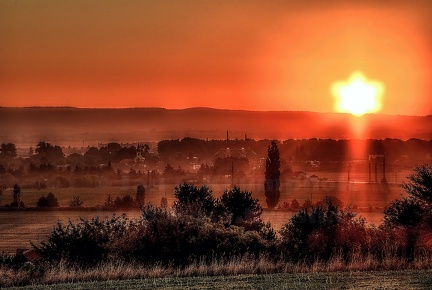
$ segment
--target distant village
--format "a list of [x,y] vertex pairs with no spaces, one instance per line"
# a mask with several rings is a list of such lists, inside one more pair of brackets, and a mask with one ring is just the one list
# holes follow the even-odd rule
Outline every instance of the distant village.
[[[150,186],[161,183],[177,184],[187,182],[198,184],[209,183],[262,183],[266,156],[270,140],[237,139],[229,139],[227,131],[227,140],[205,140],[186,137],[182,139],[164,140],[157,143],[138,142],[134,143],[100,143],[96,146],[78,147],[62,147],[42,141],[29,148],[18,148],[12,143],[2,143],[0,155],[0,184],[2,188],[10,188],[15,184],[20,184],[21,188],[48,188],[114,186],[123,185],[126,179],[132,186],[138,182]],[[292,139],[278,142],[281,158],[281,181],[298,180],[325,181],[335,181],[329,173],[339,173],[338,178],[346,181],[351,179],[350,172],[361,172],[365,174],[364,182],[380,182],[386,175],[389,182],[395,181],[399,171],[410,170],[418,161],[427,162],[432,159],[432,141],[413,139],[405,141],[394,139],[361,141],[361,147],[366,149],[362,156],[356,156],[350,150],[353,140],[310,139],[296,140]]]

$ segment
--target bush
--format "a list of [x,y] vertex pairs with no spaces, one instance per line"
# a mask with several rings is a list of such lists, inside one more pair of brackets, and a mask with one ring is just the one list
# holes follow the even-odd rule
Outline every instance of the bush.
[[175,202],[173,207],[176,213],[181,214],[187,214],[196,217],[204,215],[207,216],[211,216],[215,208],[216,201],[212,194],[212,192],[208,186],[204,185],[200,188],[190,184],[184,183],[175,188],[175,192],[174,194],[177,199]]
[[319,207],[305,208],[294,215],[288,223],[284,225],[280,232],[281,237],[280,246],[280,250],[286,259],[293,261],[298,261],[304,259],[311,261],[317,258],[325,260],[329,260],[334,253],[341,253],[347,261],[353,249],[360,249],[365,252],[368,246],[367,231],[365,224],[365,220],[360,218],[355,218],[356,215],[349,210],[340,210],[338,206],[333,204],[332,199],[328,198],[324,200],[324,205]]
[[115,208],[126,209],[135,207],[135,204],[133,199],[130,195],[126,195],[122,197],[117,197],[114,201],[114,206]]
[[117,209],[127,209],[136,208],[139,206],[138,205],[130,195],[128,194],[122,197],[117,196],[114,200],[113,197],[109,194],[108,194],[105,201],[104,206],[108,208]]
[[72,207],[81,207],[83,204],[83,202],[79,196],[73,196],[72,200],[69,202],[69,206]]
[[276,234],[269,223],[265,224],[260,217],[263,210],[257,199],[252,198],[252,192],[245,191],[241,191],[240,188],[235,187],[230,190],[225,190],[223,195],[217,201],[216,211],[215,215],[221,220],[225,218],[229,219],[229,225],[233,225],[243,227],[245,231],[255,231],[261,234],[262,237],[268,240],[275,240]]
[[[258,232],[249,231],[245,233],[244,229],[236,226],[226,227],[220,223],[213,223],[207,218],[196,218],[190,215],[177,216],[165,211],[159,211],[155,216],[151,214],[152,218],[144,218],[144,226],[137,233],[135,239],[126,239],[129,246],[130,252],[124,256],[131,257],[146,262],[180,265],[186,265],[193,261],[210,261],[215,258],[230,257],[251,254],[258,256],[269,251],[271,247],[271,243],[263,238]],[[146,216],[150,215],[146,212]]]
[[125,215],[119,216],[113,215],[111,219],[106,218],[102,220],[96,217],[89,221],[81,218],[79,222],[75,224],[70,221],[66,226],[59,222],[48,237],[48,241],[37,245],[32,244],[35,251],[45,259],[51,262],[58,262],[62,261],[70,264],[74,264],[85,267],[94,265],[100,262],[107,260],[110,253],[116,252],[111,246],[116,241],[129,234],[137,227],[137,222],[128,220]]
[[219,201],[225,211],[226,210],[231,216],[231,224],[236,225],[241,225],[245,223],[251,223],[259,219],[262,212],[262,208],[259,204],[257,199],[252,198],[252,193],[247,191],[241,191],[240,188],[235,187],[231,190],[225,190]]
[[119,217],[114,216],[110,219],[101,220],[97,217],[89,221],[82,219],[77,223],[69,222],[66,226],[59,222],[50,235],[47,242],[43,242],[39,245],[33,245],[36,251],[46,260],[53,262],[58,262],[62,261],[72,265],[78,265],[84,267],[92,266],[101,262],[111,260],[121,260],[150,263],[161,263],[165,265],[186,265],[194,261],[211,261],[215,258],[223,258],[247,255],[258,257],[274,251],[274,242],[266,239],[258,231],[246,231],[241,227],[233,226],[227,227],[221,223],[211,222],[209,218],[203,217],[196,218],[190,215],[178,215],[158,207],[148,206],[142,209],[142,217],[138,220],[129,220],[124,216]]
[[55,207],[59,207],[59,203],[57,199],[54,195],[52,192],[48,193],[47,197],[43,196],[40,198],[39,199],[37,203],[37,207],[51,207],[49,208]]

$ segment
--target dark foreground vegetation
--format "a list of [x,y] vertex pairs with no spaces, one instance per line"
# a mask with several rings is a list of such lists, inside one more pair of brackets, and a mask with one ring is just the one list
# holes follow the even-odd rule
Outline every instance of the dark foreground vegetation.
[[291,272],[424,269],[430,269],[432,264],[432,166],[424,165],[415,168],[407,183],[401,184],[408,196],[392,203],[384,212],[385,222],[381,227],[371,227],[348,208],[342,208],[334,198],[328,197],[318,204],[301,210],[292,217],[277,234],[269,224],[265,224],[260,217],[262,209],[257,199],[252,198],[252,194],[235,187],[225,191],[221,198],[215,199],[207,186],[199,187],[185,183],[175,189],[176,201],[172,208],[146,206],[141,209],[141,218],[129,220],[125,215],[102,219],[96,217],[90,220],[82,219],[79,223],[57,224],[45,242],[32,245],[35,252],[42,258],[37,261],[27,263],[23,256],[10,257],[4,256],[0,258],[0,285],[18,285],[96,280],[175,276],[249,274]]

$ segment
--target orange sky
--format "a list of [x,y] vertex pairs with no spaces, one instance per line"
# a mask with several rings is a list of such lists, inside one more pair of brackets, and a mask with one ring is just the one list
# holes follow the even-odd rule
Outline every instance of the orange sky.
[[316,0],[290,1],[174,1],[154,0],[142,1],[80,0],[50,1],[16,1],[2,0],[0,4],[0,106],[152,107],[182,108],[200,106],[233,109],[270,110],[296,110],[326,112],[332,112],[334,100],[329,88],[332,82],[347,79],[353,71],[361,71],[369,78],[382,81],[386,87],[381,112],[388,114],[425,115],[432,113],[432,1],[371,1],[320,1]]

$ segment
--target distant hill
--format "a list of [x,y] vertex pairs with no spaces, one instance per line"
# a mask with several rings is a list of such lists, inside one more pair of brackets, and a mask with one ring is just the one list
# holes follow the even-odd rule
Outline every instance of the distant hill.
[[[357,118],[347,114],[305,112],[275,111],[270,112],[252,111],[225,110],[206,108],[195,108],[176,110],[157,108],[99,109],[87,109],[64,107],[0,108],[0,142],[11,142],[30,146],[41,140],[63,145],[76,144],[94,145],[98,142],[119,141],[123,142],[154,141],[182,138],[186,136],[205,139],[225,139],[227,129],[230,139],[243,139],[246,133],[248,138],[263,139],[330,138],[336,139],[355,138],[373,138],[378,139],[391,138],[408,139],[412,138],[427,139],[432,139],[432,116],[404,116],[382,115],[367,115]],[[362,135],[357,135],[351,128],[360,126],[364,127]]]

